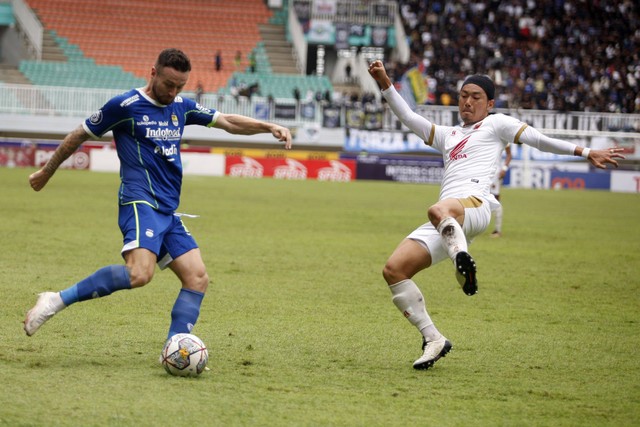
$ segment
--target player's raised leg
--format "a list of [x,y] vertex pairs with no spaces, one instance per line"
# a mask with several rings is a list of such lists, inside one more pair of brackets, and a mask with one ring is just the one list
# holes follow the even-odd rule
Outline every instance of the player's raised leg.
[[47,292],[41,293],[34,307],[27,312],[24,322],[24,329],[27,335],[31,336],[48,320],[64,308],[76,302],[106,296],[116,291],[131,288],[131,283],[128,269],[123,265],[111,265],[100,269],[91,275],[70,287],[60,292]]
[[467,238],[460,224],[464,221],[465,213],[465,202],[468,202],[470,208],[477,202],[472,198],[464,200],[454,199],[447,199],[440,201],[429,209],[428,213],[430,221],[434,224],[442,237],[441,241],[451,259],[454,263],[456,270],[456,277],[462,288],[465,294],[470,296],[475,294],[477,290],[476,263],[468,252],[468,247]]

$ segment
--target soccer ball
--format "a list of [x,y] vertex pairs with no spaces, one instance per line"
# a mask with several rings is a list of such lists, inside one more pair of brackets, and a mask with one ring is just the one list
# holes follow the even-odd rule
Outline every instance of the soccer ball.
[[161,355],[162,365],[169,374],[176,376],[197,376],[204,371],[208,361],[208,352],[206,347],[200,338],[192,334],[182,333],[173,336],[168,340],[164,347]]

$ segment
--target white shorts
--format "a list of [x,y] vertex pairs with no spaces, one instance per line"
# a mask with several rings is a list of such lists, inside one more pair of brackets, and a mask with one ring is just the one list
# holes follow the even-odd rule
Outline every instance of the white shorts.
[[[464,199],[459,199],[465,208],[465,212],[464,221],[462,227],[468,242],[469,245],[475,237],[486,230],[491,220],[491,210],[489,202],[481,198],[472,196]],[[406,237],[423,245],[431,254],[432,266],[450,257],[447,252],[441,241],[441,235],[432,224],[429,222],[419,227]]]

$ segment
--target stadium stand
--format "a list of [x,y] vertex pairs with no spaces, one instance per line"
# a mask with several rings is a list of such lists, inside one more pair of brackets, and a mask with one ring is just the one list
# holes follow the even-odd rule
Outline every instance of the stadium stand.
[[[79,2],[72,0],[27,0],[28,4],[35,10],[46,30],[53,30],[69,59],[67,67],[51,68],[56,72],[70,73],[68,77],[60,77],[57,83],[64,85],[73,81],[76,86],[95,77],[94,71],[104,72],[107,76],[101,87],[108,86],[117,73],[117,69],[104,67],[121,67],[123,79],[120,84],[123,89],[130,87],[132,76],[145,80],[160,49],[167,47],[175,47],[185,50],[192,60],[193,70],[186,90],[194,90],[199,81],[207,92],[212,92],[226,85],[229,78],[235,70],[233,60],[237,50],[243,54],[241,66],[244,70],[248,65],[248,55],[257,45],[260,40],[258,24],[268,22],[271,13],[262,0],[236,0],[232,2],[221,0],[184,0],[178,3],[159,2],[152,0],[86,0]],[[49,66],[44,61],[39,63],[28,63],[23,66],[32,75],[36,74],[35,84],[43,84],[40,76],[46,74]],[[214,57],[217,50],[222,51],[223,67],[218,73],[214,68]],[[41,65],[45,70],[35,71]]]
[[410,0],[399,0],[404,26],[409,39],[412,55],[411,64],[396,64],[395,73],[398,77],[409,67],[418,66],[433,78],[435,89],[432,104],[443,104],[443,96],[454,100],[460,83],[466,75],[478,72],[490,74],[501,87],[502,98],[498,100],[498,106],[514,108],[633,113],[640,113],[640,5],[637,1],[617,0],[602,2],[586,2],[546,0],[536,1],[514,0],[508,1],[488,0],[469,2],[453,2]]
[[[193,69],[186,91],[191,93],[200,83],[206,93],[216,93],[222,95],[245,94],[248,87],[259,88],[255,94],[277,98],[292,98],[295,87],[303,94],[332,91],[332,84],[326,76],[301,76],[292,61],[290,43],[286,42],[285,26],[287,6],[275,13],[270,11],[262,0],[238,0],[231,4],[215,0],[191,0],[180,2],[180,9],[150,0],[89,0],[79,3],[72,0],[27,0],[63,54],[62,61],[47,61],[25,60],[20,63],[19,70],[35,85],[124,89],[143,85],[160,48],[172,46],[185,50],[192,59]],[[215,53],[218,49],[222,55],[222,70],[215,72]],[[249,68],[249,56],[255,54],[256,68],[252,72]],[[242,59],[239,70],[234,63],[234,57],[239,51]],[[285,58],[285,63],[270,64],[270,53],[276,59]],[[168,30],[166,16],[172,17],[170,21],[177,30]],[[276,37],[276,44],[270,42],[271,37]],[[277,44],[278,37],[285,45]]]
[[145,82],[144,78],[137,77],[131,73],[124,71],[121,66],[111,65],[97,65],[93,59],[85,57],[77,45],[68,43],[66,38],[57,36],[52,32],[57,43],[69,61],[64,62],[54,61],[41,61],[25,60],[21,61],[19,69],[33,84],[47,86],[56,86],[77,87],[122,89],[142,86]]
[[[392,77],[398,80],[407,69],[416,66],[427,75],[430,83],[430,104],[447,104],[455,101],[458,86],[466,75],[476,72],[489,73],[500,87],[496,107],[568,111],[639,113],[640,106],[640,6],[634,1],[586,2],[583,7],[571,0],[511,1],[483,0],[471,2],[445,2],[434,0],[399,0],[400,12],[412,53],[409,64],[387,62]],[[258,87],[260,96],[290,99],[294,88],[298,88],[303,97],[309,92],[335,91],[328,77],[302,76],[297,70],[285,71],[274,59],[292,48],[285,46],[279,51],[267,42],[267,26],[285,27],[289,1],[283,0],[283,9],[269,10],[264,0],[186,0],[176,5],[150,0],[55,0],[25,0],[33,8],[65,54],[67,66],[27,61],[19,67],[34,83],[81,86],[95,82],[101,87],[126,89],[144,80],[159,48],[169,46],[181,47],[192,57],[194,67],[187,91],[193,91],[200,81],[207,94],[230,95],[248,87]],[[214,71],[214,56],[217,49],[222,51],[223,68],[219,73]],[[254,72],[250,72],[248,56],[253,51],[258,64]],[[238,50],[243,56],[238,70],[233,59]],[[360,69],[362,81],[369,78]],[[172,31],[184,27],[188,31]]]

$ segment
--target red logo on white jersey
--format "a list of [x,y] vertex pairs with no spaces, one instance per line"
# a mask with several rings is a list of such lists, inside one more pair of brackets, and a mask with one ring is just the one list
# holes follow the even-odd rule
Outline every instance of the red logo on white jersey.
[[449,160],[452,161],[467,158],[467,155],[460,152],[463,150],[471,135],[469,135],[457,144],[451,151],[449,155]]

